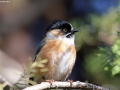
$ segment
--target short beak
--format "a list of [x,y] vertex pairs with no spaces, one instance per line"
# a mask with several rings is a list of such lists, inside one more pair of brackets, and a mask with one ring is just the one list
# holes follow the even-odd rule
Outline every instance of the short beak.
[[73,34],[77,32],[78,32],[78,30],[74,30],[76,29],[72,30],[72,32]]
[[69,33],[68,34],[66,37],[69,37],[75,35],[73,34],[79,31],[74,29]]

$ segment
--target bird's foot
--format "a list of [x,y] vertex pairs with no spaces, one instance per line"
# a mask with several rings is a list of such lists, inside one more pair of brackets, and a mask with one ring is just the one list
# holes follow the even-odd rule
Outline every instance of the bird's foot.
[[51,80],[45,80],[45,81],[50,83],[51,87],[53,85],[51,84],[55,81],[53,79]]
[[68,83],[69,81],[71,86],[72,86],[73,80],[67,80]]

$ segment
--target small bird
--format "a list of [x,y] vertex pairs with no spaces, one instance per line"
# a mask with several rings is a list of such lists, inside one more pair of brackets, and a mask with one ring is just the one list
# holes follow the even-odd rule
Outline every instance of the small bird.
[[48,61],[46,65],[46,66],[49,70],[48,71],[44,73],[40,73],[41,75],[39,76],[42,76],[42,80],[39,81],[39,80],[36,82],[41,82],[47,80],[64,81],[68,77],[72,70],[75,63],[76,57],[76,51],[74,42],[75,36],[75,32],[79,32],[77,30],[73,29],[72,25],[69,23],[65,21],[57,20],[54,21],[49,25],[45,31],[44,37],[40,44],[40,45],[36,52],[33,60],[34,62],[39,58],[43,59],[47,59]]

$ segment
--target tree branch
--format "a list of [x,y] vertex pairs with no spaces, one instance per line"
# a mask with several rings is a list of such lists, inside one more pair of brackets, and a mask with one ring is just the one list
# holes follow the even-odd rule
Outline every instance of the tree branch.
[[56,81],[51,84],[48,82],[43,82],[40,84],[29,87],[28,87],[22,90],[37,90],[50,89],[81,89],[94,90],[111,90],[107,88],[106,88],[93,84],[81,82],[80,81],[72,82],[72,84],[69,82],[60,82]]

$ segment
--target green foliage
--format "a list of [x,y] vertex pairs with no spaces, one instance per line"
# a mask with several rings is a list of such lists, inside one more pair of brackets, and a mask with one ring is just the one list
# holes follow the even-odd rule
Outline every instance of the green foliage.
[[[114,86],[115,85],[119,86],[120,80],[119,81],[120,75],[120,49],[119,51],[120,45],[120,41],[118,37],[120,30],[120,7],[119,5],[116,9],[112,8],[106,13],[102,15],[98,15],[92,14],[94,15],[89,15],[87,18],[83,19],[78,18],[71,21],[72,24],[74,28],[78,29],[79,31],[80,32],[76,33],[76,38],[75,42],[76,46],[76,49],[79,50],[82,48],[82,52],[84,53],[84,67],[87,73],[83,74],[90,80],[94,82],[92,83],[99,83],[106,84],[106,83]],[[89,47],[91,49],[85,49]],[[117,90],[116,88],[115,90]],[[103,47],[100,47],[101,46]],[[79,55],[78,56],[79,58]]]
[[111,47],[104,48],[100,47],[99,49],[101,53],[102,54],[98,54],[99,57],[102,58],[101,56],[104,55],[106,59],[105,62],[106,62],[106,66],[104,68],[105,71],[110,72],[112,73],[110,73],[112,77],[113,76],[114,78],[114,76],[119,74],[120,76],[120,39],[118,39],[120,38],[116,39]]
[[119,21],[120,21],[120,11],[116,11],[117,15],[118,15],[116,19],[114,20]]
[[118,13],[120,7],[119,7],[115,9],[112,8],[106,13],[100,16],[101,15],[94,15],[96,14],[89,15],[84,19],[77,18],[73,20],[72,19],[70,23],[74,26],[73,27],[79,30],[78,34],[77,32],[76,35],[76,39],[75,41],[76,45],[76,49],[79,50],[82,46],[86,44],[90,46],[92,46],[98,44],[99,41],[101,41],[107,44],[111,44],[117,37],[117,31],[119,31],[120,22],[118,21],[120,17],[117,16],[119,16]]
[[[99,49],[102,55],[103,54],[104,54],[106,58],[106,62],[107,64],[104,68],[105,71],[108,72],[112,72],[109,74],[113,77],[115,77],[115,75],[120,75],[120,45],[119,30],[120,30],[119,28],[117,32],[116,30],[117,35],[116,36],[118,35],[118,38],[114,39],[116,40],[114,41],[112,46],[105,48],[100,47]],[[118,23],[119,25],[120,21],[120,11],[119,10],[120,7],[118,7],[118,9],[117,9],[115,14],[116,14],[114,18],[115,18],[114,21],[116,21],[112,24],[116,23],[114,24]],[[102,57],[99,55],[98,53],[99,57]]]

